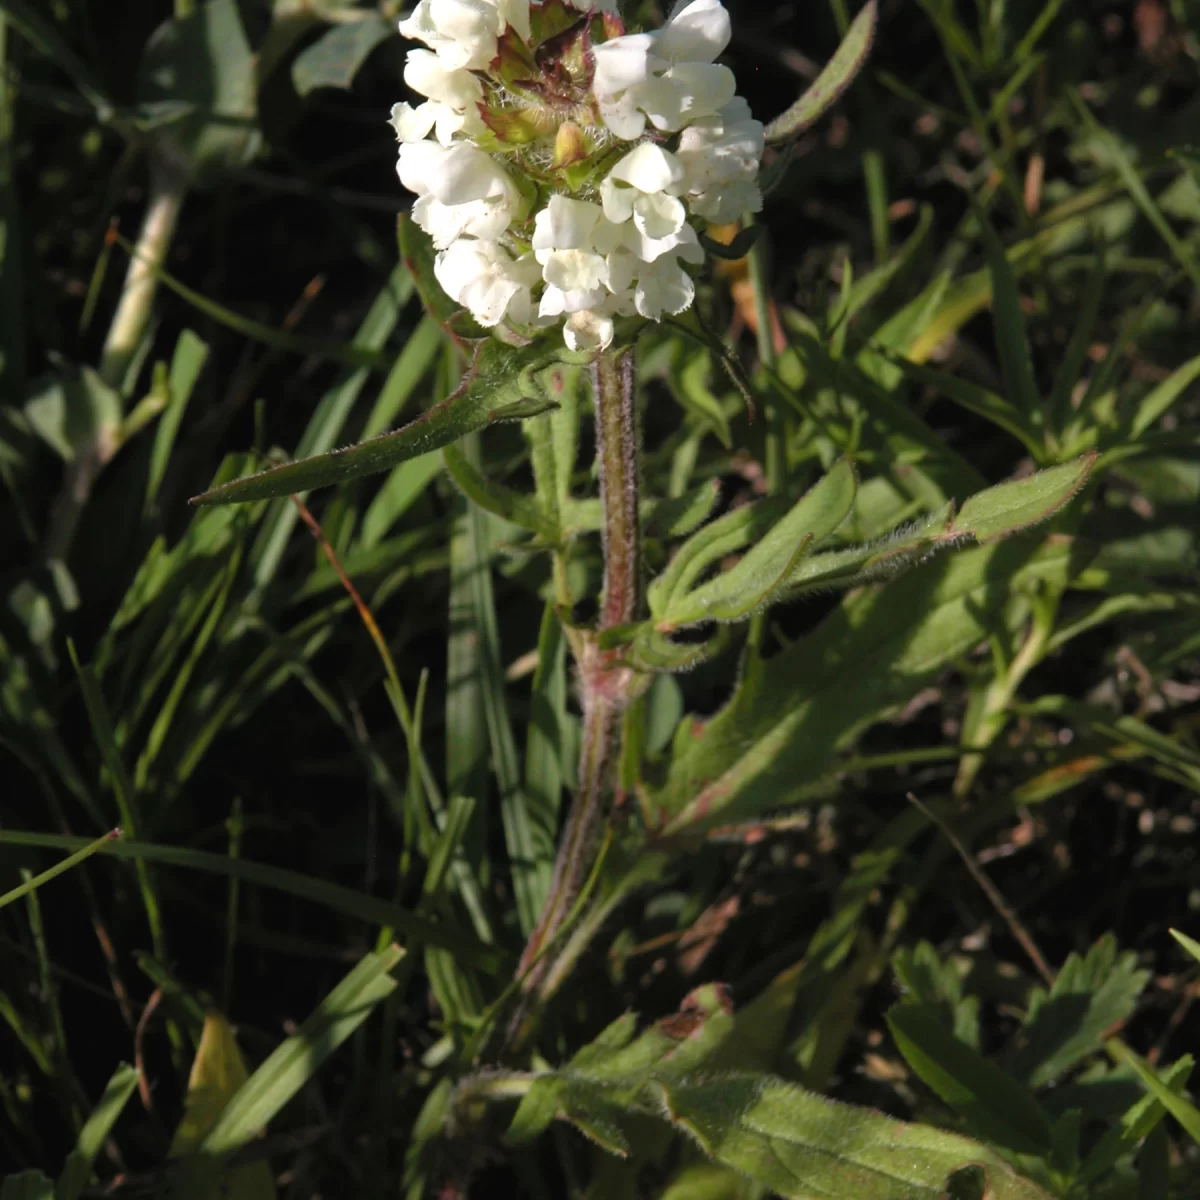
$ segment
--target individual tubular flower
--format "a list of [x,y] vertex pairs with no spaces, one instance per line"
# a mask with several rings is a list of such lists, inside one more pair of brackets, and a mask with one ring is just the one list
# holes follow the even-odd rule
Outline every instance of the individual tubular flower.
[[446,147],[427,141],[403,144],[400,149],[398,168],[401,183],[419,196],[413,207],[413,220],[429,234],[438,250],[446,248],[465,235],[494,241],[507,230],[520,203],[520,193],[503,168],[484,152],[466,143],[459,143]]
[[528,324],[533,316],[531,289],[541,278],[537,262],[527,255],[515,260],[498,242],[462,237],[436,257],[435,268],[436,278],[448,295],[468,309],[483,326],[493,327],[506,318],[518,324]]
[[405,37],[423,42],[433,50],[448,69],[485,70],[496,55],[498,38],[509,23],[524,37],[529,37],[529,0],[421,0],[412,16],[400,22],[399,31]]
[[749,107],[743,98],[736,97],[716,114],[700,119],[681,133],[677,156],[685,171],[685,188],[690,209],[694,214],[714,223],[728,223],[747,212],[761,210],[762,198],[758,182],[758,169],[765,145],[763,125],[751,117]]
[[695,300],[694,271],[705,260],[698,234],[709,220],[725,222],[761,207],[757,169],[763,150],[763,128],[735,92],[733,74],[715,61],[730,39],[729,19],[719,0],[679,0],[661,30],[626,33],[615,0],[422,0],[400,30],[426,46],[410,51],[404,80],[427,100],[418,106],[396,105],[392,122],[401,144],[398,167],[402,183],[418,195],[411,214],[437,248],[435,271],[444,290],[488,328],[503,324],[517,338],[534,338],[548,326],[558,326],[568,347],[579,350],[603,350],[616,336],[617,320],[656,320],[685,311]]

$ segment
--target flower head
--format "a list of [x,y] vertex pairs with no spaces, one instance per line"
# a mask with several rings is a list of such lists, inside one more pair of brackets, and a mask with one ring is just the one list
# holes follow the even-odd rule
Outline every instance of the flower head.
[[399,30],[424,46],[409,51],[404,81],[426,101],[394,106],[391,119],[401,146],[398,167],[402,184],[416,194],[412,219],[428,233],[438,251],[435,270],[443,289],[487,327],[505,324],[531,336],[541,327],[561,324],[564,341],[573,349],[598,350],[612,342],[617,317],[655,320],[684,311],[695,299],[693,271],[705,261],[698,233],[708,221],[726,222],[762,206],[757,173],[764,146],[763,128],[738,96],[732,71],[715,61],[730,41],[730,23],[720,0],[678,0],[662,29],[626,33],[615,0],[421,0]]

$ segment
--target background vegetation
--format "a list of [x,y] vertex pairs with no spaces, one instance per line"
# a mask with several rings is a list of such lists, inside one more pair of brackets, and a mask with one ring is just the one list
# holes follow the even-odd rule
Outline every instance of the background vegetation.
[[[10,1195],[426,1196],[473,1173],[478,1194],[734,1197],[788,1186],[725,1148],[715,1166],[688,1140],[637,1135],[633,1157],[592,1109],[558,1095],[505,1135],[504,1077],[471,1075],[530,926],[529,883],[545,873],[575,770],[576,709],[546,563],[516,524],[465,502],[436,452],[309,497],[312,519],[285,499],[195,510],[186,498],[278,455],[317,454],[401,424],[453,390],[462,359],[420,303],[395,245],[400,193],[386,114],[403,89],[393,6],[253,0],[0,0],[0,888],[14,887],[119,825],[125,838],[0,912],[0,1151]],[[861,480],[842,544],[870,542],[997,482],[1094,454],[1089,483],[1053,522],[842,595],[821,591],[775,608],[697,671],[660,677],[636,714],[622,766],[622,829],[678,825],[603,878],[598,936],[545,1015],[539,1068],[565,1063],[625,1011],[675,1019],[724,1041],[706,1067],[752,1066],[816,1092],[985,1140],[970,1169],[910,1187],[863,1174],[846,1196],[1008,1195],[1003,1158],[1052,1196],[1197,1197],[1200,1114],[1188,1099],[1200,963],[1168,930],[1199,936],[1200,594],[1197,589],[1200,245],[1200,8],[1190,1],[883,0],[872,59],[838,107],[799,139],[767,204],[751,259],[719,264],[701,288],[700,312],[745,364],[755,416],[710,351],[674,328],[648,334],[640,350],[647,494],[730,510],[767,493],[798,494],[849,453]],[[846,6],[730,1],[739,88],[764,120],[786,108],[838,46]],[[515,488],[529,485],[529,446],[519,423],[464,442],[466,459]],[[125,272],[136,241],[167,253],[152,305],[132,306]],[[569,564],[576,595],[596,595],[600,548],[581,534]],[[563,494],[593,496],[589,421]],[[733,791],[710,813],[689,811],[702,783],[726,771]],[[679,502],[648,550],[659,570],[689,509]],[[599,1147],[562,1124],[519,1144],[571,1106]],[[216,1120],[247,1067],[270,1067]],[[817,1142],[818,1112],[788,1117]]]

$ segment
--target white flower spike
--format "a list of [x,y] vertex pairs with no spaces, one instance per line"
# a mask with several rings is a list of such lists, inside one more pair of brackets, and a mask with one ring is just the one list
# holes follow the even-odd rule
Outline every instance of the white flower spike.
[[732,71],[715,61],[730,42],[730,19],[720,0],[678,0],[662,29],[627,33],[614,0],[421,0],[399,31],[422,46],[409,51],[404,80],[425,102],[396,104],[390,118],[400,144],[398,170],[402,184],[416,195],[412,219],[429,234],[437,251],[434,271],[443,289],[487,328],[503,325],[524,338],[555,325],[569,349],[595,353],[613,343],[618,321],[656,320],[685,311],[695,301],[694,271],[705,259],[698,235],[709,222],[727,223],[762,207],[757,173],[764,148],[763,128],[737,93]]

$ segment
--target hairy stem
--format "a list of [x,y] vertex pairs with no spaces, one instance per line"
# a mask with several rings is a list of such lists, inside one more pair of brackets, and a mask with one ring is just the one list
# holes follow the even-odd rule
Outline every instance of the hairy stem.
[[[507,1042],[514,1049],[531,1034],[535,1022],[531,1019],[541,985],[551,970],[554,958],[546,952],[561,931],[590,874],[608,816],[621,719],[636,683],[632,672],[620,662],[619,651],[601,650],[592,636],[584,644],[578,661],[583,717],[578,789],[564,830],[546,903],[520,961],[521,997],[509,1026]],[[604,578],[597,633],[634,621],[640,612],[639,438],[634,401],[632,351],[601,355],[592,366],[597,442],[597,460],[603,515]]]

